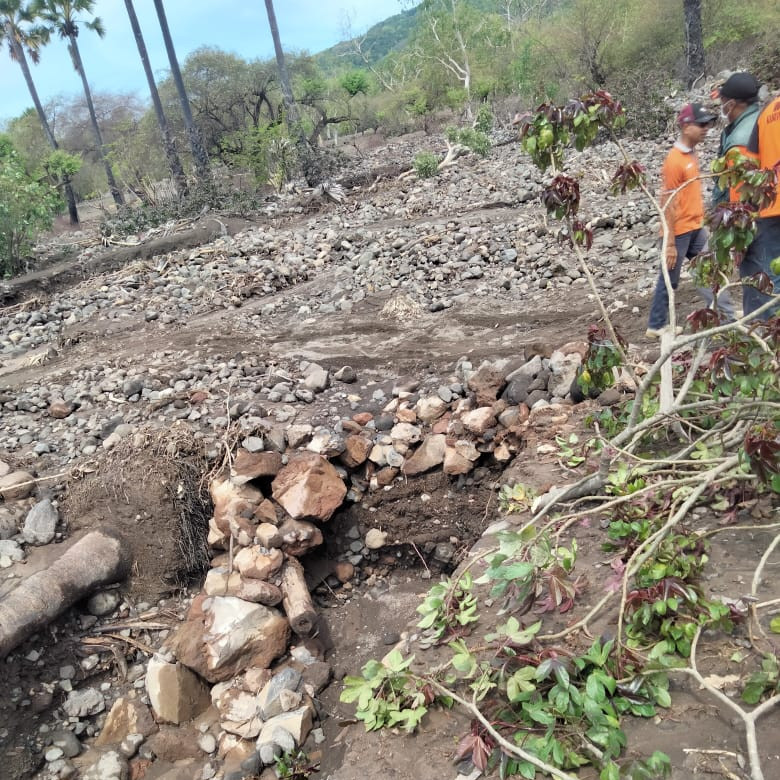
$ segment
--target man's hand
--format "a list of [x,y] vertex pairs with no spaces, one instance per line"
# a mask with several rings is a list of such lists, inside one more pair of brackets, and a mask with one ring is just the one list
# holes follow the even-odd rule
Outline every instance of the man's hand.
[[676,247],[673,243],[671,246],[667,247],[666,254],[666,265],[668,270],[672,270],[675,266],[677,261],[677,254]]

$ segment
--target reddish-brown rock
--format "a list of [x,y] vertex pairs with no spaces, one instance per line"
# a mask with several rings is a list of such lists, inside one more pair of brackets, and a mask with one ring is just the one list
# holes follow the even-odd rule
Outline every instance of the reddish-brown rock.
[[451,475],[461,475],[469,473],[474,469],[475,463],[463,456],[453,447],[448,446],[445,451],[443,467],[444,473]]
[[63,419],[72,414],[76,407],[72,402],[66,402],[60,398],[51,402],[48,409],[48,412],[50,416],[56,419]]
[[498,361],[496,362],[485,362],[468,378],[468,388],[475,392],[477,406],[486,406],[493,403],[505,386],[508,361]]
[[282,469],[272,483],[273,497],[287,512],[293,518],[327,521],[341,505],[347,492],[346,486],[333,465],[320,455],[313,453],[302,453],[291,459],[289,464]]
[[278,529],[282,537],[281,548],[286,554],[298,557],[319,546],[323,543],[323,535],[319,528],[311,522],[287,518]]
[[186,622],[182,624],[169,643],[178,660],[212,683],[227,680],[251,667],[268,668],[274,660],[286,651],[290,632],[289,622],[275,609],[233,597],[208,597],[201,595],[193,600]]
[[334,573],[340,583],[345,583],[349,581],[353,578],[355,572],[355,568],[353,564],[347,561],[339,561],[336,565]]
[[253,453],[240,448],[232,465],[231,472],[231,479],[236,485],[241,485],[253,479],[261,477],[273,477],[277,475],[282,466],[282,458],[280,453],[271,451],[257,452]]
[[352,416],[352,420],[362,426],[366,425],[366,424],[373,419],[373,414],[369,412],[360,412]]
[[376,481],[378,487],[384,487],[391,484],[399,473],[399,469],[394,467],[387,466],[378,470],[375,475]]
[[340,456],[340,461],[348,468],[355,468],[365,462],[373,445],[371,440],[365,436],[355,435],[350,435],[345,440],[345,450]]
[[476,435],[481,436],[488,430],[496,426],[497,422],[492,407],[485,406],[470,411],[464,412],[461,416],[461,421],[464,425],[465,429]]

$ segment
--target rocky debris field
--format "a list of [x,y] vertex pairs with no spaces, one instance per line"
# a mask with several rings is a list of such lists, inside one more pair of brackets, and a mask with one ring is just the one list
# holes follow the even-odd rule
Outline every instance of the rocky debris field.
[[[8,598],[30,575],[44,573],[92,527],[108,527],[123,537],[133,565],[127,581],[65,605],[61,618],[10,650],[3,665],[9,676],[0,710],[0,745],[15,778],[113,780],[274,777],[274,758],[303,747],[339,780],[343,741],[325,704],[347,667],[349,604],[400,594],[424,591],[426,579],[454,568],[497,513],[493,497],[506,467],[554,452],[555,435],[572,430],[586,410],[615,404],[632,386],[624,379],[600,397],[577,406],[570,390],[586,348],[583,335],[598,315],[594,297],[557,225],[545,219],[537,197],[542,178],[513,144],[504,144],[483,161],[468,156],[430,181],[379,179],[348,191],[342,205],[286,195],[244,229],[193,249],[175,250],[21,298],[0,310],[0,598]],[[590,259],[600,293],[641,363],[648,296],[656,277],[658,223],[649,204],[606,194],[619,150],[606,143],[572,158],[583,187],[583,215],[596,232]],[[389,609],[354,629],[366,639],[356,656],[407,639],[402,615]],[[374,151],[359,164],[368,170],[392,159],[403,161],[434,139],[419,137]],[[659,169],[664,145],[626,142],[630,152],[652,172]],[[563,477],[553,461],[534,476],[543,490]],[[73,263],[88,263],[98,250],[89,249]]]

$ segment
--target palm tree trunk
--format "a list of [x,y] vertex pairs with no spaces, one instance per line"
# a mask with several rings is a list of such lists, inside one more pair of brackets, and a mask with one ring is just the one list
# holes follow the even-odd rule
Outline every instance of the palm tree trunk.
[[178,193],[180,197],[187,194],[187,185],[186,178],[181,161],[177,152],[174,139],[165,115],[156,85],[142,33],[134,7],[133,0],[124,0],[148,84],[153,105],[162,136],[164,151]]
[[[22,47],[8,28],[7,22],[6,27],[8,33],[7,38],[13,50],[13,57],[19,64],[43,130],[49,144],[54,151],[58,151],[59,147],[41,103]],[[79,218],[75,196],[70,179],[67,175],[62,182],[68,206],[70,225],[79,225]]]
[[183,81],[173,43],[170,33],[162,0],[154,0],[154,4],[160,25],[170,65],[172,75],[180,100],[186,128],[191,147],[197,176],[202,181],[209,179],[209,169],[208,156],[201,139],[200,134],[193,120],[189,101]]
[[117,206],[124,205],[124,198],[117,184],[109,161],[105,153],[104,143],[97,119],[88,82],[80,55],[75,34],[68,35],[70,53],[75,68],[81,78],[90,117],[98,147],[99,155],[104,165],[111,194]]
[[288,117],[288,122],[293,125],[298,121],[297,110],[292,91],[281,41],[273,3],[273,0],[265,0],[265,4],[268,18],[269,26],[272,36],[283,98]]
[[702,27],[701,8],[702,4],[701,0],[683,0],[684,12],[685,35],[686,73],[687,87],[692,87],[694,82],[705,73],[705,58]]

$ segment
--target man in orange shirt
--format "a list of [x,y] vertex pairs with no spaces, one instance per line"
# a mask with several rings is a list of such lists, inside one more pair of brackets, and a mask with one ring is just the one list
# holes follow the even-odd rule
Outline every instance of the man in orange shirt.
[[[780,274],[773,273],[771,267],[772,260],[780,256],[780,188],[777,189],[773,203],[761,211],[758,219],[756,237],[746,252],[740,267],[740,276],[743,280],[760,272],[766,273],[772,281],[774,295],[762,293],[756,287],[743,283],[743,307],[745,315],[754,311],[780,294]],[[758,118],[748,146],[749,151],[757,155],[760,167],[764,169],[774,168],[780,176],[780,97],[776,97],[764,109]],[[776,303],[761,314],[760,318],[765,320],[772,316],[780,315],[780,298]]]
[[[669,232],[666,261],[672,288],[676,291],[685,259],[695,257],[706,248],[707,235],[704,226],[704,207],[698,162],[695,148],[705,137],[710,127],[714,125],[716,117],[698,103],[690,103],[683,107],[678,116],[677,121],[680,128],[680,135],[664,161],[662,172],[662,188],[661,205],[663,209],[663,217]],[[668,323],[669,297],[662,272],[658,280],[651,305],[646,338],[659,338],[662,330]],[[728,318],[733,318],[729,300],[719,296],[718,304]],[[713,295],[700,288],[699,292],[711,305]]]

